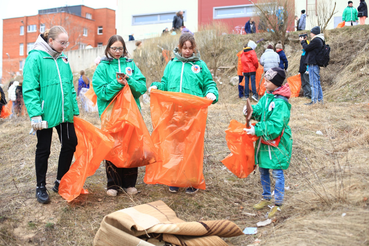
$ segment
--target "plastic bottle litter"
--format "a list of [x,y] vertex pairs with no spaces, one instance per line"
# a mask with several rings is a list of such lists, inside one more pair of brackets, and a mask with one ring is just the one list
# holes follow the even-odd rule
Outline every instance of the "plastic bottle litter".
[[272,220],[270,219],[266,219],[268,220],[258,222],[256,225],[259,227],[267,226],[268,225],[272,223]]

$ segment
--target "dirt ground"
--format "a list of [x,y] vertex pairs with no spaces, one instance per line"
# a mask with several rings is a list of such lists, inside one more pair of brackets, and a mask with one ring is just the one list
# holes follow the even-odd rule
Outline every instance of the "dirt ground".
[[[262,191],[258,170],[245,179],[239,179],[227,170],[220,161],[230,153],[225,140],[225,131],[232,119],[244,122],[242,111],[244,101],[237,99],[237,88],[228,83],[230,77],[226,75],[217,80],[220,96],[220,102],[209,107],[204,152],[204,172],[207,189],[191,196],[182,191],[177,194],[169,193],[167,187],[162,185],[146,185],[143,181],[145,168],[140,168],[137,186],[140,193],[132,198],[123,193],[115,197],[107,197],[106,192],[106,174],[102,164],[95,174],[86,180],[85,186],[89,191],[90,195],[82,195],[70,204],[51,190],[56,175],[57,161],[60,149],[56,131],[54,132],[47,176],[47,187],[50,192],[51,204],[40,205],[35,198],[36,181],[34,163],[36,137],[29,134],[30,128],[29,118],[23,117],[12,119],[0,119],[0,245],[91,245],[95,235],[104,216],[117,210],[158,200],[162,200],[177,213],[178,218],[188,221],[227,219],[233,221],[242,229],[249,227],[256,227],[256,223],[264,220],[269,208],[254,212],[252,206],[260,200]],[[360,75],[360,67],[355,74],[364,85],[355,84],[356,80],[352,82],[355,88],[364,88],[364,95],[354,96],[355,100],[329,98],[324,105],[304,106],[309,100],[302,97],[289,100],[292,106],[290,125],[293,136],[293,153],[290,167],[285,173],[285,183],[286,191],[284,208],[271,225],[258,228],[257,234],[223,239],[230,245],[369,245],[369,167],[369,99],[366,95],[369,84],[365,76]],[[81,111],[80,117],[100,128],[100,121],[97,113],[88,113]],[[144,104],[142,110],[148,129],[152,132],[149,105]],[[337,73],[342,69],[335,63],[321,74]],[[291,73],[297,69],[298,55],[291,55]],[[329,83],[324,81],[324,95],[328,93]],[[337,74],[334,86],[338,91],[340,81]]]

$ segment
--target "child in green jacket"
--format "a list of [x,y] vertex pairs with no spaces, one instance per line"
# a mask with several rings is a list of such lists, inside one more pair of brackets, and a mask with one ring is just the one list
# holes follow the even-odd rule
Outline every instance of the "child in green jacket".
[[[291,130],[288,124],[290,119],[290,112],[291,106],[288,101],[291,94],[288,84],[282,85],[286,77],[284,69],[277,67],[268,70],[265,74],[265,83],[266,93],[253,108],[252,118],[259,122],[254,126],[245,130],[247,134],[259,136],[255,146],[255,163],[259,165],[259,168],[263,190],[263,199],[258,203],[254,205],[254,209],[261,209],[270,204],[272,196],[271,193],[269,169],[272,169],[272,175],[276,182],[274,191],[275,205],[269,213],[269,218],[273,217],[277,211],[281,211],[284,197],[284,176],[283,171],[289,167],[292,150],[292,139]],[[247,109],[245,105],[243,113],[247,115]]]
[[[164,74],[160,82],[156,82],[152,83],[149,92],[153,89],[157,89],[165,91],[182,92],[201,97],[205,97],[211,100],[215,103],[218,101],[218,90],[210,72],[204,61],[200,60],[200,56],[198,52],[195,52],[196,48],[196,43],[192,34],[184,34],[180,36],[178,48],[175,48],[173,52],[175,56],[167,65],[164,71]],[[193,194],[197,192],[197,189],[190,187],[186,189],[186,193]],[[177,187],[169,187],[169,191],[173,193],[178,192],[179,188]]]

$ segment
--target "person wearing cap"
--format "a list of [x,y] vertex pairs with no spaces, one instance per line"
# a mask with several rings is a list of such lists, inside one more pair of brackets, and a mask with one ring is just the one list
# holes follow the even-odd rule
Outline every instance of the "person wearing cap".
[[358,19],[358,13],[357,9],[353,7],[353,3],[352,1],[348,1],[348,5],[344,10],[342,16],[342,21],[345,21],[345,26],[355,26],[359,23],[357,23]]
[[306,26],[306,17],[305,10],[301,10],[301,15],[299,20],[297,29],[298,31],[303,30],[305,30]]
[[[286,74],[284,70],[278,67],[275,67],[268,70],[264,75],[266,92],[256,105],[252,105],[253,110],[252,115],[252,119],[258,121],[255,125],[245,130],[247,134],[259,137],[255,145],[255,164],[259,166],[262,187],[263,189],[262,200],[253,206],[253,209],[260,210],[271,204],[272,195],[271,191],[270,172],[270,168],[272,171],[272,175],[275,180],[274,201],[274,205],[268,215],[269,219],[281,211],[284,200],[284,171],[289,167],[292,151],[292,136],[291,129],[289,125],[291,105],[288,101],[291,95],[291,92],[288,84],[282,85],[286,78]],[[243,110],[244,115],[247,116],[247,107],[245,106]]]
[[279,55],[275,52],[272,44],[268,44],[267,48],[260,58],[260,63],[264,68],[264,72],[268,71],[271,68],[275,67],[279,67],[280,59]]
[[309,76],[309,80],[311,88],[311,102],[305,105],[310,105],[314,104],[318,102],[323,103],[323,94],[320,79],[320,68],[317,64],[316,58],[320,51],[324,45],[324,35],[320,31],[320,27],[316,26],[311,29],[310,35],[311,39],[310,44],[302,37],[299,38],[303,48],[306,52],[306,58],[305,62],[308,66]]
[[360,4],[357,9],[358,11],[359,24],[361,25],[365,25],[365,21],[368,16],[367,5],[365,1],[366,0],[360,0]]
[[279,42],[276,46],[276,51],[280,58],[280,60],[279,67],[287,71],[288,67],[288,61],[284,51],[283,52],[283,47],[281,43]]
[[252,98],[254,101],[258,101],[258,94],[257,94],[255,81],[256,71],[259,65],[256,53],[254,50],[255,49],[257,45],[254,41],[250,40],[247,45],[243,48],[243,52],[241,57],[242,71],[243,75],[245,79],[245,84],[244,93],[246,100],[249,96],[249,82],[251,78],[251,82],[252,92],[253,93]]

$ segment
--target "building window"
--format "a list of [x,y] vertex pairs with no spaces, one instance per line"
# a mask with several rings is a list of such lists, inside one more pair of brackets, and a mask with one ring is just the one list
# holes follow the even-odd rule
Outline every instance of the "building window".
[[20,43],[19,48],[19,55],[22,56],[24,55],[24,47],[23,43]]
[[28,25],[27,28],[27,32],[36,32],[37,30],[37,25]]
[[83,36],[88,36],[88,30],[89,29],[85,28],[83,30]]
[[213,10],[213,19],[222,19],[231,18],[250,17],[256,15],[256,10],[255,6],[250,4],[250,5],[229,6],[225,7],[214,7]]
[[[140,15],[132,16],[132,25],[144,25],[148,24],[169,23],[173,21],[173,18],[176,14],[176,12],[168,12],[166,13],[161,13],[144,15]],[[185,22],[186,20],[186,14],[184,10],[183,15]]]
[[104,34],[103,33],[103,27],[101,26],[99,26],[97,30],[97,34],[100,35]]
[[27,54],[29,54],[29,52],[33,49],[34,43],[27,43]]
[[92,19],[92,15],[90,13],[86,13],[86,18],[88,19]]
[[19,70],[23,70],[24,62],[24,60],[20,60],[19,63]]
[[306,13],[308,16],[311,15],[317,15],[317,0],[307,0],[306,3],[306,11],[307,9]]
[[20,35],[24,35],[24,26],[20,26]]
[[85,49],[86,48],[86,44],[82,43],[79,43],[79,49]]
[[103,43],[97,43],[97,47],[102,47],[103,45]]
[[40,33],[44,33],[45,31],[45,24],[40,24]]

